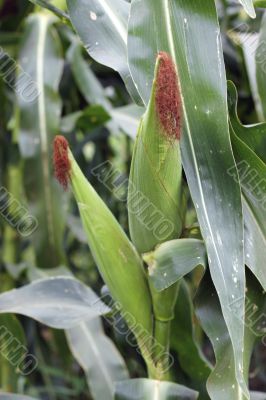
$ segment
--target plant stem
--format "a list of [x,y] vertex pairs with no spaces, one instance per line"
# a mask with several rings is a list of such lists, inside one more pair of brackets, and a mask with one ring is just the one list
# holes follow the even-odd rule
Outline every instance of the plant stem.
[[169,350],[170,334],[171,320],[163,321],[155,319],[154,324],[154,349],[155,349],[153,357],[155,361],[157,379],[162,380],[169,380],[169,370],[168,372],[169,364]]

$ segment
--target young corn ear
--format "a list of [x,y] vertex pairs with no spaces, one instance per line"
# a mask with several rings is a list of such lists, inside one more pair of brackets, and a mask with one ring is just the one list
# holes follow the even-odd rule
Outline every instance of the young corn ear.
[[179,142],[181,127],[181,101],[176,70],[170,56],[166,53],[159,53],[156,64],[155,73],[150,102],[140,124],[134,148],[129,181],[128,204],[130,234],[133,242],[139,252],[143,253],[151,251],[160,243],[179,237],[182,229],[182,199],[181,195],[182,171]]
[[150,294],[147,279],[144,271],[142,262],[134,247],[110,211],[87,180],[81,171],[69,149],[68,144],[65,138],[61,136],[56,136],[54,144],[54,153],[55,175],[64,188],[67,188],[69,181],[78,205],[82,221],[87,237],[89,246],[101,274],[111,293],[113,298],[121,305],[123,315],[127,321],[129,326],[133,331],[141,348],[145,346],[144,342],[147,341],[147,337],[152,335],[152,307]]

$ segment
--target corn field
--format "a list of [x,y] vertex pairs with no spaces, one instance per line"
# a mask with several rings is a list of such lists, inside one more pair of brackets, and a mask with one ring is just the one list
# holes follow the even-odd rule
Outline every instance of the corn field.
[[0,0],[0,383],[0,400],[266,400],[266,20],[266,0]]

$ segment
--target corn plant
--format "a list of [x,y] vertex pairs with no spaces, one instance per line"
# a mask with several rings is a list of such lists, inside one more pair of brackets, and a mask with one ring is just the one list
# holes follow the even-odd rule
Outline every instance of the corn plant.
[[[266,134],[265,57],[266,19],[263,13],[266,1],[215,2],[211,0],[69,0],[65,2],[32,1],[39,9],[27,18],[19,55],[20,64],[36,83],[39,95],[31,105],[22,94],[23,78],[18,74],[13,146],[19,147],[22,159],[26,198],[32,214],[40,224],[39,230],[30,237],[37,279],[17,289],[9,290],[14,284],[8,285],[0,296],[0,311],[4,324],[25,343],[22,327],[6,313],[18,314],[32,318],[52,328],[65,330],[69,348],[85,373],[92,398],[97,400],[170,399],[253,400],[266,399],[265,393],[250,390],[249,376],[252,354],[260,342],[265,345],[266,235]],[[74,149],[75,130],[88,125],[88,114],[113,133],[122,128],[134,141],[128,176],[120,175],[108,157],[93,165],[89,173],[98,187],[89,182],[84,165],[79,165]],[[63,205],[73,200],[83,227],[80,236],[88,245],[105,287],[97,292],[75,277],[69,268],[57,269],[68,263],[63,247],[66,225],[70,230],[74,219],[67,223],[67,212]],[[112,103],[86,63],[80,41],[93,60],[118,72],[133,103],[123,111]],[[233,70],[228,65],[234,50],[242,61],[252,96],[254,113],[244,126],[237,114],[244,105],[242,92],[237,90]],[[84,111],[74,111],[71,103],[59,96],[65,62],[69,65],[79,91],[87,102],[95,105]],[[104,331],[101,317],[140,359],[143,371],[134,379],[118,349]],[[109,188],[113,197],[126,206],[128,229],[121,223],[98,193],[102,186]],[[5,262],[9,264],[17,262],[12,257],[14,250],[9,229],[5,228],[4,237],[6,245]],[[235,16],[245,23],[251,19],[260,23],[260,33],[247,34]],[[24,400],[28,396],[0,393],[0,398]],[[208,336],[214,354],[210,356],[202,352]],[[248,46],[250,39],[256,40],[254,53]],[[12,191],[18,189],[13,179],[8,179]],[[62,100],[69,111],[62,117]],[[10,367],[3,361],[3,369]],[[8,385],[1,388],[7,393]]]

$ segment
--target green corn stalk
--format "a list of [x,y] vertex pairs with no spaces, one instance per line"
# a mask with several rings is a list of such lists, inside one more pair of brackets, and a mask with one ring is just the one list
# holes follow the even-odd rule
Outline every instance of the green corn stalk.
[[87,180],[80,169],[68,147],[66,140],[61,136],[55,138],[55,171],[57,178],[65,187],[69,178],[73,193],[78,205],[82,221],[87,237],[89,246],[100,272],[114,299],[121,307],[122,314],[137,340],[138,344],[147,363],[149,369],[153,369],[150,351],[149,347],[152,342],[153,323],[152,316],[152,303],[147,279],[141,258],[117,221],[105,204]]
[[[152,259],[152,251],[161,243],[179,237],[182,231],[184,208],[182,197],[182,170],[179,141],[181,126],[181,98],[174,64],[166,53],[159,53],[156,63],[154,80],[149,104],[140,124],[134,149],[129,181],[128,204],[130,234],[133,242],[140,253],[151,252],[143,257],[148,264]],[[177,297],[179,285],[178,283],[161,292],[157,292],[150,281],[150,289],[153,302],[154,324],[154,340],[164,347],[166,355],[169,351],[169,344],[171,320],[174,316],[174,308]],[[162,379],[168,379],[168,375],[160,368],[168,361],[158,355],[156,359],[157,371],[155,378]]]

